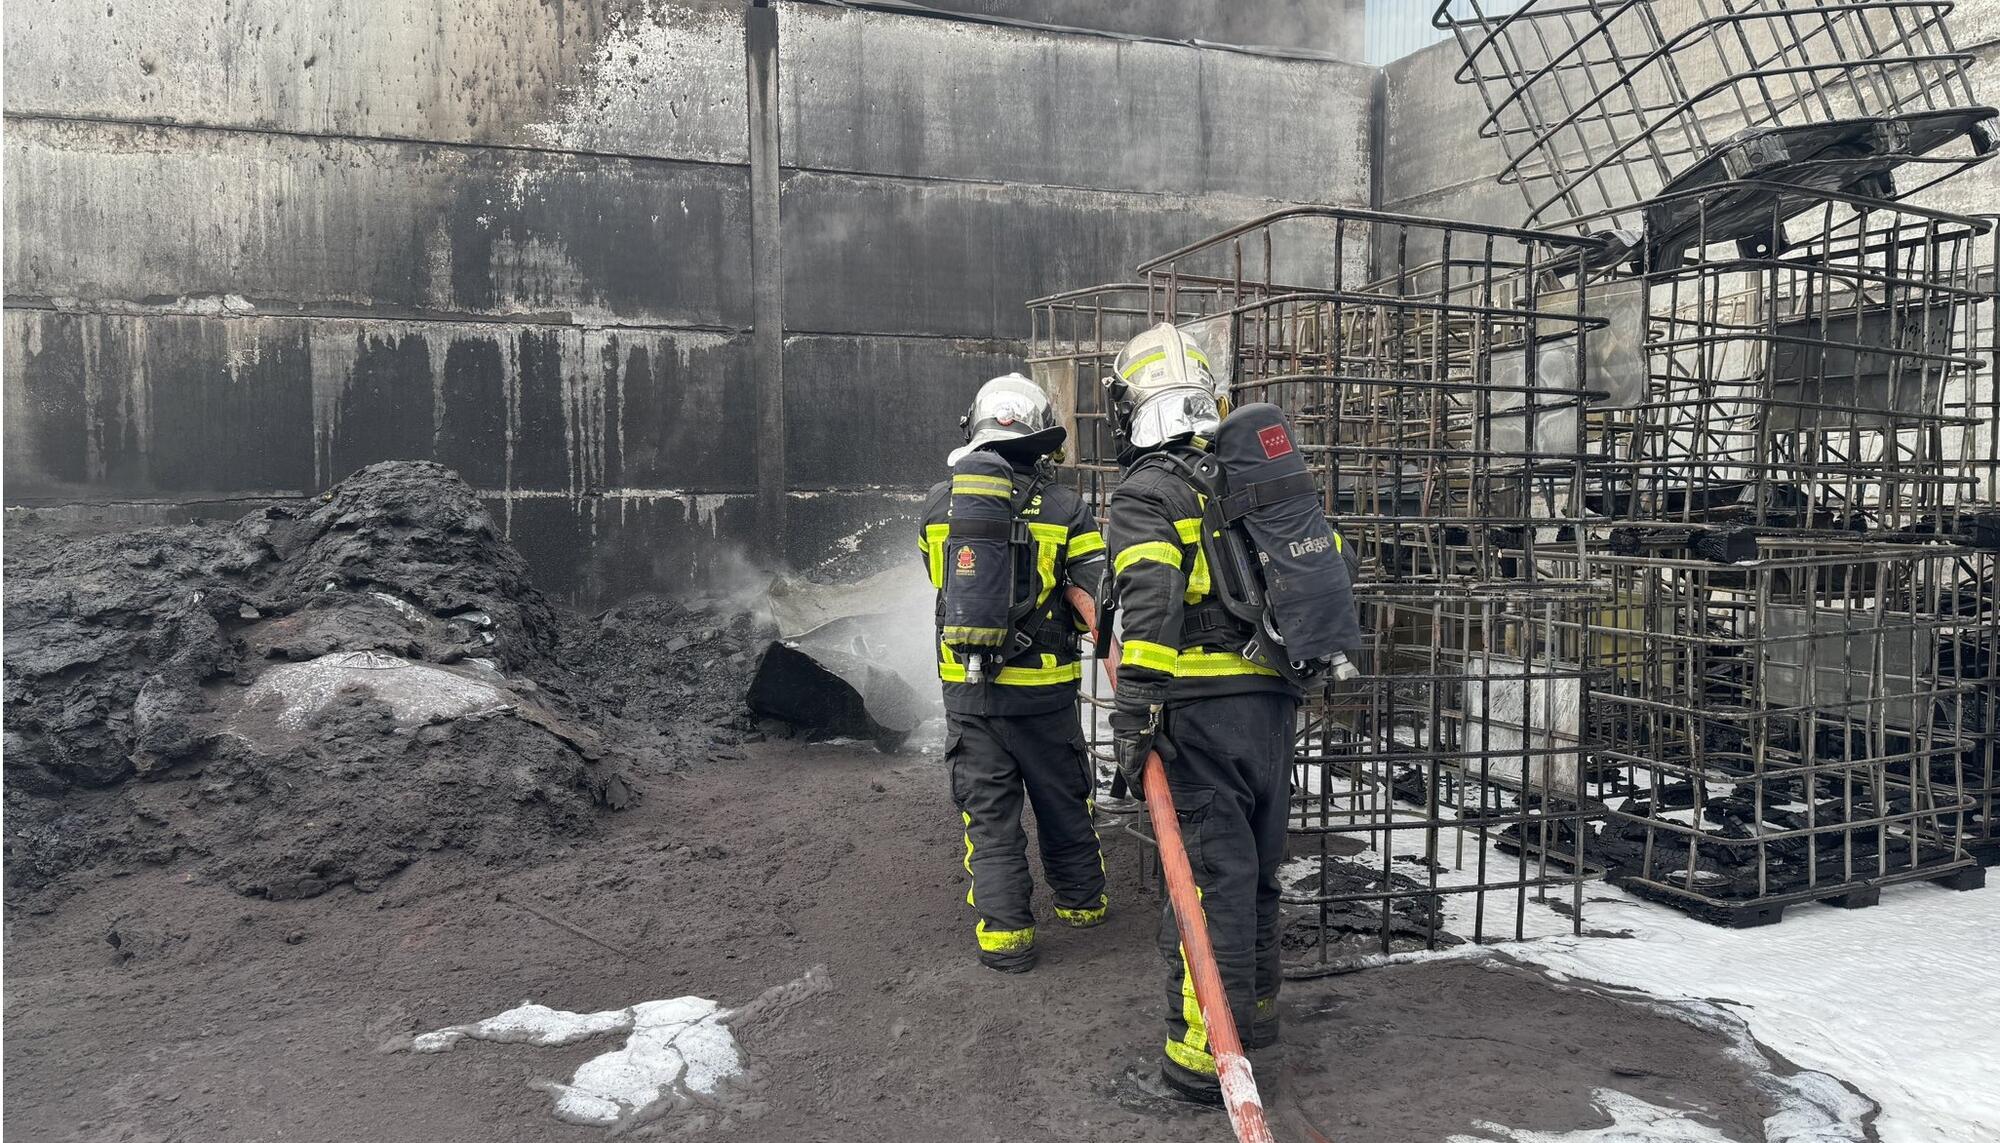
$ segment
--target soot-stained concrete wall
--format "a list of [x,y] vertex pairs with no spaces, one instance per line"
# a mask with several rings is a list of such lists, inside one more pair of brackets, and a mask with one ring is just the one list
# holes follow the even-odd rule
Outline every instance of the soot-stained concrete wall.
[[1358,59],[1362,54],[1364,0],[1266,0],[1262,2],[1216,3],[1212,0],[954,0],[920,0],[926,7],[978,16],[1105,31],[1125,35],[1299,49]]
[[[1137,262],[1289,202],[1366,205],[1370,178],[1368,115],[1372,70],[1357,65],[1271,57],[809,5],[781,8],[787,411],[792,445],[811,452],[790,462],[795,484],[921,487],[941,474],[943,454],[956,442],[955,421],[980,381],[1020,365],[1028,332],[1027,298],[1128,276]],[[882,369],[909,369],[885,387]]]
[[[759,473],[782,473],[789,562],[819,569],[905,555],[907,523],[979,381],[1019,365],[1029,296],[1127,274],[1139,259],[1284,202],[1366,202],[1369,71],[1358,66],[785,2],[778,22],[782,311],[761,313],[750,257],[756,228],[743,5],[737,0],[428,0],[385,8],[322,0],[164,0],[150,4],[20,0],[6,5],[6,476],[8,508],[128,522],[228,514],[257,501],[312,494],[372,460],[416,456],[450,463],[484,493],[549,590],[584,602],[676,587],[731,570],[759,539]],[[774,390],[752,347],[760,322],[782,330],[782,434],[760,429],[758,392]],[[1190,0],[1155,12],[1182,20]]]

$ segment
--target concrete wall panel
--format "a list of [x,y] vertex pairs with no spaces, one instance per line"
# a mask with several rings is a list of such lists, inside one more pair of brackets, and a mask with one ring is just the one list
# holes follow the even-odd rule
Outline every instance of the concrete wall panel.
[[746,179],[734,168],[499,150],[483,150],[95,123],[30,120],[9,123],[5,215],[22,239],[6,244],[6,287],[8,296],[127,302],[236,294],[266,306],[476,315],[567,315],[569,319],[741,326],[748,324]]
[[[988,27],[895,14],[784,6],[780,52],[784,174],[785,307],[756,312],[749,285],[750,215],[742,4],[737,0],[419,0],[392,6],[280,0],[24,0],[6,5],[6,472],[10,520],[41,513],[133,522],[234,515],[260,501],[309,494],[378,458],[433,458],[459,469],[488,499],[548,591],[583,603],[744,577],[746,552],[761,545],[751,325],[784,329],[787,553],[797,568],[838,575],[905,558],[917,504],[957,437],[956,418],[981,380],[1019,366],[1028,296],[1129,274],[1137,261],[1271,209],[1279,198],[1360,204],[1368,186],[1365,72],[1354,66]],[[1175,0],[1110,8],[1024,0],[1042,19],[1158,35],[1271,42],[1283,30],[1317,42],[1359,5]]]
[[18,309],[6,313],[7,479],[10,502],[175,495],[312,494],[365,464],[384,459],[434,459],[452,466],[482,490],[539,490],[580,499],[626,488],[705,492],[747,489],[755,478],[743,339],[720,334],[469,323],[80,314]]
[[[879,333],[1017,340],[1028,336],[1027,299],[1082,285],[1127,278],[1139,262],[1278,208],[1278,204],[1218,196],[1191,198],[1094,192],[1040,187],[921,182],[799,173],[785,180],[784,216],[788,326],[802,332]],[[1332,251],[1296,251],[1298,275],[1324,273]]]
[[1383,120],[1385,132],[1381,162],[1381,207],[1386,211],[1466,218],[1519,226],[1526,213],[1525,199],[1518,187],[1501,185],[1493,180],[1508,160],[1497,140],[1480,137],[1477,129],[1486,112],[1476,87],[1454,83],[1453,76],[1464,60],[1457,43],[1445,41],[1407,56],[1385,68]]
[[1017,343],[928,338],[796,336],[786,340],[787,440],[791,484],[799,489],[883,485],[923,488],[943,476],[945,454],[962,441],[957,423],[980,384],[995,376],[1025,368],[1024,347]]
[[565,0],[561,3],[423,0],[355,4],[344,0],[106,0],[11,0],[5,7],[7,109],[15,113],[258,128],[300,133],[512,145],[731,162],[744,162],[744,85],[740,4],[734,0]]
[[1201,195],[1218,193],[1294,201],[1366,204],[1369,192],[1368,110],[1372,68],[1294,61],[1158,44],[1050,34],[845,9],[798,5],[781,9],[785,163],[790,167]]
[[1219,4],[1211,0],[1126,0],[1117,4],[1100,0],[924,0],[928,7],[971,15],[992,16],[1133,35],[1243,45],[1255,45],[1329,52],[1347,59],[1362,57],[1364,4],[1359,0],[1240,0]]

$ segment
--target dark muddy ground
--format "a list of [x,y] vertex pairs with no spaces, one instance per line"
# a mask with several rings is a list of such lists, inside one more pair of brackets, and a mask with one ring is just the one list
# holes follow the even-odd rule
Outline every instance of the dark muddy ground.
[[[341,887],[305,900],[250,899],[192,873],[148,868],[90,885],[52,915],[13,914],[7,931],[5,1063],[9,1138],[84,1143],[407,1140],[434,1143],[600,1139],[600,1129],[558,1125],[534,1080],[565,1077],[602,1042],[557,1049],[482,1043],[427,1057],[380,1050],[401,1035],[487,1016],[528,999],[584,1012],[695,992],[734,1006],[822,964],[834,987],[746,1033],[765,1110],[732,1116],[692,1137],[741,1141],[1226,1140],[1220,1116],[1123,1105],[1113,1077],[1156,1049],[1160,968],[1150,942],[1156,902],[1138,886],[1139,843],[1108,830],[1115,917],[1096,931],[1050,930],[1041,967],[1024,977],[992,974],[971,957],[958,832],[939,759],[880,755],[868,747],[749,744],[743,759],[633,775],[652,795],[528,866],[497,870],[456,851],[411,866],[368,895]],[[1287,1098],[1339,1143],[1434,1143],[1484,1120],[1546,1131],[1602,1124],[1588,1097],[1603,1085],[1664,1105],[1701,1107],[1732,1138],[1753,1140],[1771,1107],[1723,1042],[1660,1014],[1498,964],[1454,961],[1375,970],[1289,989]],[[587,929],[602,945],[534,915],[525,905]]]

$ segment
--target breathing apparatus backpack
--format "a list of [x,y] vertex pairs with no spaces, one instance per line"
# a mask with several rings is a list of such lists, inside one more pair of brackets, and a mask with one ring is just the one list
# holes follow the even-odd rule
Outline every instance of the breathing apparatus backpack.
[[939,603],[942,641],[965,661],[967,683],[983,683],[988,666],[995,668],[1033,645],[1034,633],[1025,623],[1037,602],[1036,585],[1030,576],[1025,598],[1015,598],[1019,567],[1033,567],[1033,537],[1022,515],[1049,475],[1041,466],[1024,492],[1017,497],[1013,482],[1013,465],[993,451],[977,450],[966,454],[953,466],[944,581]]
[[1208,561],[1216,599],[1230,616],[1253,633],[1238,653],[1304,689],[1356,674],[1346,655],[1362,645],[1348,552],[1325,518],[1318,489],[1296,445],[1292,427],[1281,408],[1266,402],[1240,406],[1220,423],[1213,451],[1193,460],[1170,453],[1159,454],[1204,497],[1201,542]]

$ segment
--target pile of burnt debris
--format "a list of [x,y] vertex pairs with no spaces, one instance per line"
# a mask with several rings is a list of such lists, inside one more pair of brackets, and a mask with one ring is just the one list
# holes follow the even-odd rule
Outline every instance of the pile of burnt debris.
[[1326,855],[1284,883],[1284,920],[1280,939],[1290,977],[1303,978],[1342,972],[1365,966],[1381,954],[1456,946],[1464,941],[1447,930],[1442,895],[1432,891],[1415,875],[1424,871],[1423,858],[1404,854],[1391,859],[1410,872],[1395,867],[1385,872],[1377,858]]
[[740,699],[762,634],[753,620],[718,609],[644,600],[589,619],[560,611],[530,584],[526,567],[470,487],[436,464],[392,461],[361,470],[313,502],[261,509],[231,523],[148,528],[92,536],[29,521],[9,526],[5,572],[5,867],[11,904],[44,911],[99,877],[170,864],[252,896],[307,897],[347,883],[366,891],[427,854],[449,850],[492,865],[560,854],[597,828],[601,810],[629,804],[644,777],[732,750],[750,727]]

